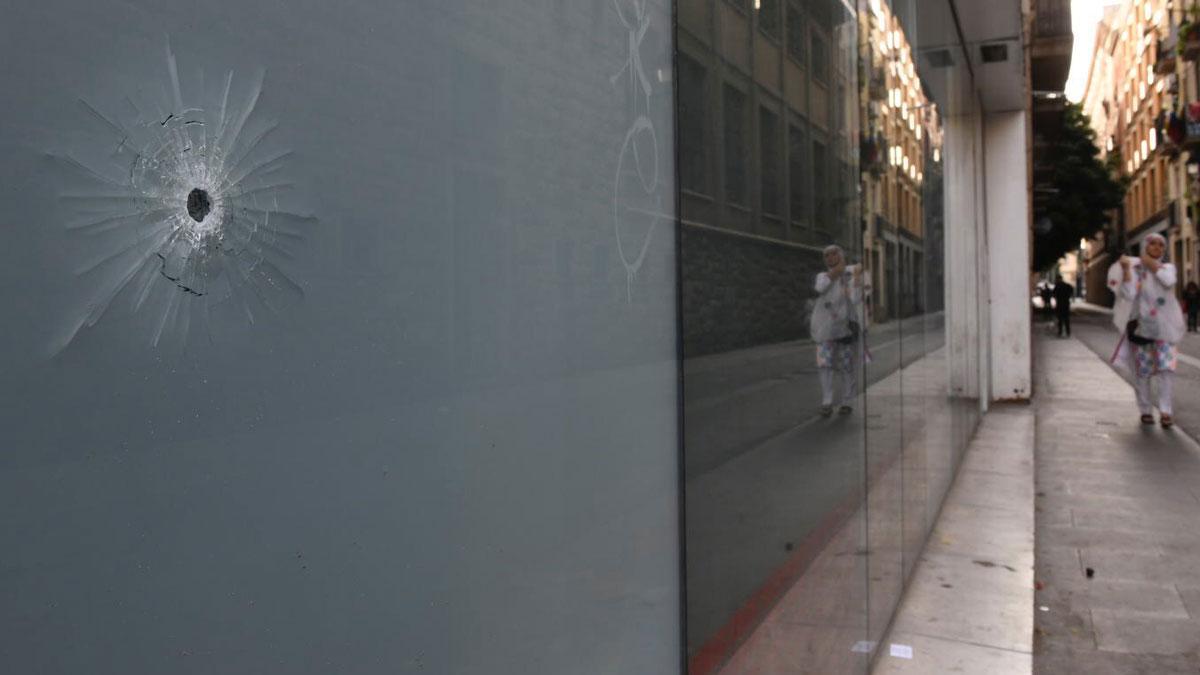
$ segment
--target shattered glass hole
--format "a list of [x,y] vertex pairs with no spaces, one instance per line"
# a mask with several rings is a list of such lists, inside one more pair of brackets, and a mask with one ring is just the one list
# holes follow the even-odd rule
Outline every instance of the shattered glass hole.
[[206,191],[200,188],[194,188],[189,194],[187,200],[187,208],[189,216],[197,222],[203,222],[204,218],[208,215],[212,207],[211,199]]
[[59,196],[68,230],[87,241],[86,258],[75,267],[81,298],[74,313],[66,317],[48,348],[51,355],[63,350],[86,328],[94,326],[114,307],[144,319],[152,345],[186,342],[191,334],[213,336],[210,327],[239,319],[253,325],[259,315],[278,315],[305,293],[289,269],[317,218],[296,209],[294,185],[287,174],[293,151],[278,147],[274,133],[280,122],[262,118],[258,110],[266,72],[259,68],[247,82],[237,79],[232,69],[219,78],[205,77],[202,68],[183,78],[168,39],[163,82],[129,92],[120,100],[78,101],[90,124],[85,142],[63,154],[51,154],[69,185]]

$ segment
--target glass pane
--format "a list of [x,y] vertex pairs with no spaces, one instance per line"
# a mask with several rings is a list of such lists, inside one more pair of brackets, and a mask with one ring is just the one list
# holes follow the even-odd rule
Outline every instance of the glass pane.
[[[688,657],[691,674],[772,672],[863,673],[868,660],[865,534],[862,312],[864,288],[858,191],[856,15],[840,4],[824,30],[833,37],[824,85],[735,13],[722,11],[721,0],[709,0],[715,23],[680,48],[710,72],[723,95],[718,102],[724,117],[725,192],[718,201],[682,194],[681,250]],[[740,152],[749,153],[744,164],[757,173],[761,209],[742,209]],[[807,44],[800,4],[788,3],[788,44],[802,60]],[[755,60],[753,74],[740,68],[750,54],[769,55],[774,61]],[[688,128],[691,111],[680,107],[680,128]],[[729,35],[750,35],[749,44],[723,38]],[[693,94],[680,90],[681,102]]]
[[7,2],[0,46],[0,171],[5,179],[0,281],[0,449],[0,671],[7,673],[670,673],[679,670],[679,469],[672,6],[655,0],[574,2],[450,0],[423,3],[129,2]]

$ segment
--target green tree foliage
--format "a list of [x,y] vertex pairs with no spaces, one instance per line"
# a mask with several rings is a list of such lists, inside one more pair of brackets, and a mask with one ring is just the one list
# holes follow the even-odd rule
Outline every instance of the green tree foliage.
[[1052,168],[1052,192],[1047,199],[1036,201],[1034,210],[1033,271],[1047,271],[1066,252],[1076,249],[1081,239],[1093,237],[1107,225],[1109,211],[1121,205],[1125,190],[1125,181],[1121,179],[1119,158],[1111,153],[1107,162],[1101,160],[1093,129],[1079,104],[1067,103],[1061,118],[1061,128],[1047,131],[1046,135],[1052,139],[1043,157],[1035,158],[1035,162]]

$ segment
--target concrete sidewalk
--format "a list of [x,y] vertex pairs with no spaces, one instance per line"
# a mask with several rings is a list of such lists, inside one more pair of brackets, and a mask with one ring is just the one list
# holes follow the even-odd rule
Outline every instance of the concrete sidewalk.
[[[1130,385],[1078,339],[1057,339],[1035,331],[1035,403],[1027,409],[998,408],[985,417],[919,563],[873,672],[877,674],[938,672],[1082,674],[1200,673],[1200,446],[1181,431],[1141,426]],[[1025,542],[1036,539],[1034,573],[1030,575]],[[1031,496],[1021,476],[1037,487]],[[989,574],[1006,568],[1011,574]]]
[[1200,447],[1177,428],[1172,431],[1140,425],[1131,387],[1092,351],[1075,339],[1058,340],[1038,334],[1036,346],[1036,578],[1034,671],[1040,673],[1200,673]]
[[873,675],[908,675],[960,672],[975,675],[1027,675],[1032,668],[1034,572],[1034,412],[1027,406],[1013,404],[997,407],[984,417],[945,502],[872,671]]

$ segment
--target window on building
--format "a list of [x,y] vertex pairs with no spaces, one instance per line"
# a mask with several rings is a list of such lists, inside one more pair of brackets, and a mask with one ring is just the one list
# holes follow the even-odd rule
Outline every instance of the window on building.
[[707,140],[708,118],[708,76],[705,68],[697,61],[681,52],[678,56],[678,106],[680,182],[683,189],[703,194],[711,194],[709,184],[709,144]]
[[812,164],[813,185],[815,196],[815,211],[814,215],[817,228],[829,229],[833,227],[832,219],[832,201],[829,187],[831,172],[831,168],[829,163],[827,146],[819,141],[813,141]]
[[835,4],[837,0],[809,0],[807,4],[812,18],[815,23],[827,29],[832,29],[832,24],[835,11]]
[[805,33],[805,22],[803,13],[799,5],[793,2],[788,2],[786,10],[787,54],[797,62],[802,64],[806,62],[805,56],[807,39]]
[[758,26],[763,33],[777,41],[782,38],[781,0],[756,0]]
[[725,197],[729,202],[742,205],[747,204],[747,181],[746,94],[727,83],[724,87],[723,103],[724,125],[724,167]]
[[819,29],[814,28],[811,32],[811,64],[813,78],[819,81],[827,83],[829,79],[829,41]]
[[780,159],[781,153],[778,115],[765,108],[761,108],[759,129],[760,147],[760,187],[761,207],[763,212],[776,215],[781,212],[780,177]]
[[811,202],[809,195],[810,166],[808,162],[807,143],[806,134],[798,127],[789,125],[788,134],[789,196],[790,204],[790,218],[794,221],[806,221],[809,217],[809,206]]
[[854,226],[857,202],[855,173],[847,162],[839,160],[839,182],[836,193],[838,197],[837,206],[837,218],[842,228],[842,232],[849,233],[849,228]]
[[1155,177],[1155,172],[1152,168],[1148,174],[1149,178],[1146,187],[1146,196],[1147,202],[1146,207],[1146,216],[1148,217],[1154,213],[1156,209],[1157,197],[1157,187]]

